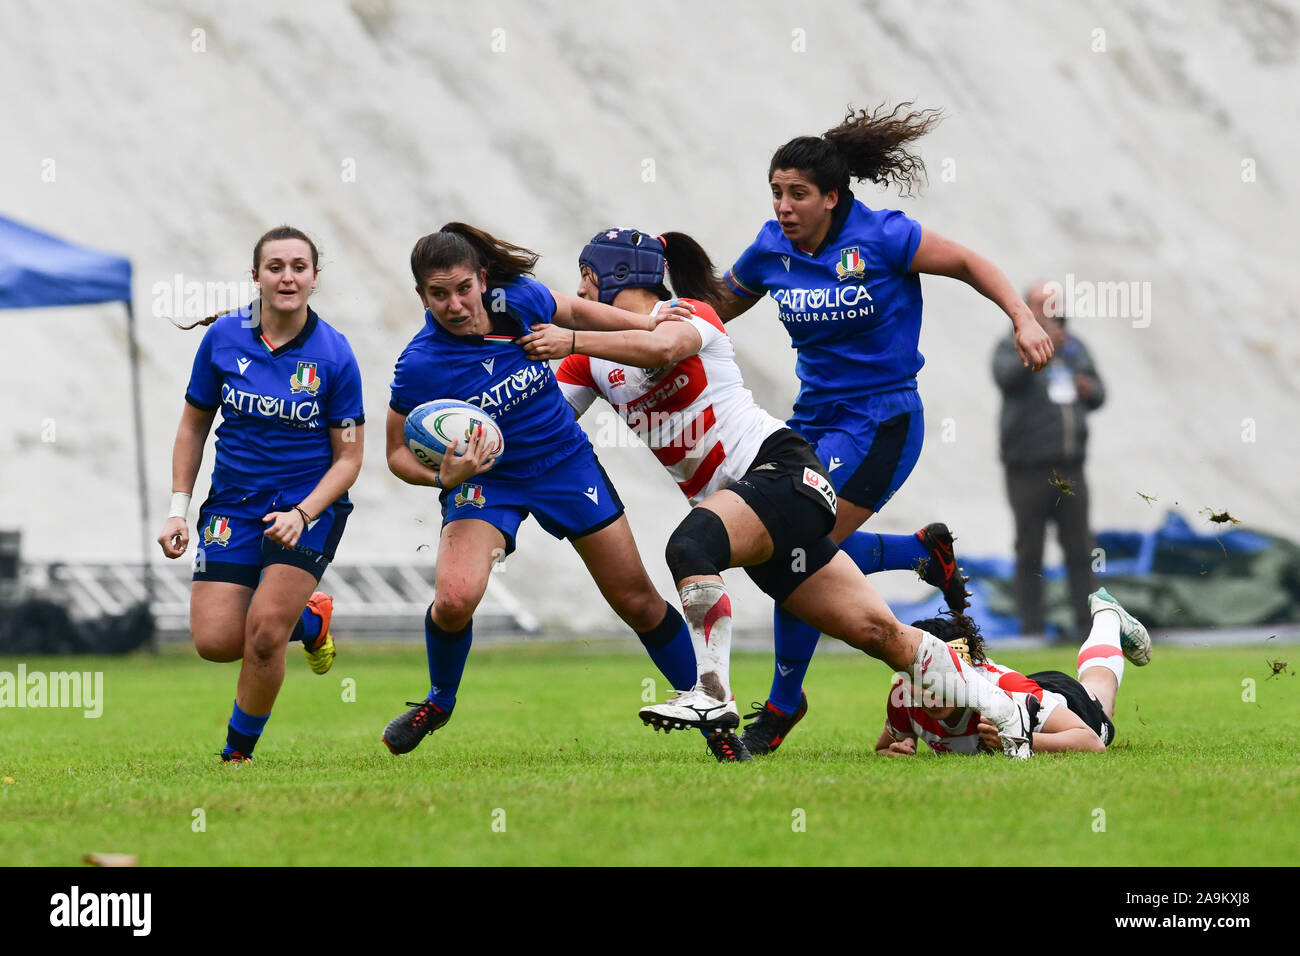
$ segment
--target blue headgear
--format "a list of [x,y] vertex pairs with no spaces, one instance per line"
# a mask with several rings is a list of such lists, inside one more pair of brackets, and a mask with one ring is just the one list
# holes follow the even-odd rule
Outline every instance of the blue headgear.
[[610,305],[618,293],[627,288],[646,288],[655,292],[662,300],[672,297],[664,285],[665,265],[664,242],[658,237],[632,229],[611,228],[596,235],[584,248],[579,258],[580,267],[590,268],[597,276],[599,301]]

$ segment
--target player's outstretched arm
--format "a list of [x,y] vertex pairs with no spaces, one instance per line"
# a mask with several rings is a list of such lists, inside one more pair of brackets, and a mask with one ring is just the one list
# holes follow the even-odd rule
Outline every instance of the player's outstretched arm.
[[1011,319],[1015,332],[1016,348],[1024,365],[1036,371],[1045,366],[1054,353],[1051,339],[1038,323],[1029,309],[1001,270],[989,260],[969,249],[930,230],[923,228],[920,241],[912,259],[910,271],[914,273],[938,275],[959,279],[999,306]]
[[519,339],[532,360],[561,359],[571,354],[582,354],[640,368],[660,368],[673,365],[702,349],[702,339],[699,332],[692,324],[684,322],[667,322],[650,331],[580,331],[561,328],[551,324],[535,326],[530,334]]
[[632,330],[651,331],[667,319],[678,318],[689,318],[695,310],[688,304],[673,300],[672,304],[660,308],[652,315],[633,312],[602,303],[552,292],[557,308],[552,322],[567,329],[603,331]]
[[172,508],[163,530],[157,540],[166,557],[174,559],[182,555],[188,546],[189,536],[187,520],[185,516],[201,464],[205,443],[217,410],[200,409],[186,402],[178,428],[173,452],[172,473]]
[[[1032,747],[1035,752],[1105,752],[1105,746],[1101,739],[1078,715],[1062,704],[1051,712],[1041,731],[1032,733]],[[979,729],[982,749],[996,752],[1001,749],[995,726],[985,718],[980,718]]]

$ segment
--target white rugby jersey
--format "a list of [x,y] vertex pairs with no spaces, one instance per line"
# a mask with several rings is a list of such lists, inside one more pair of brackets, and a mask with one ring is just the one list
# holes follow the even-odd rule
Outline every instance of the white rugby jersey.
[[[950,753],[973,754],[979,752],[979,712],[971,708],[959,708],[946,720],[940,721],[929,715],[912,698],[910,682],[896,677],[888,698],[886,730],[895,741],[914,736],[922,740],[936,753]],[[1067,703],[1061,695],[1043,688],[1030,678],[1009,668],[998,665],[991,660],[971,665],[977,674],[1008,693],[1027,693],[1037,698],[1041,704],[1033,730],[1038,733],[1056,707]]]
[[730,339],[715,311],[703,302],[690,300],[697,313],[690,321],[702,337],[701,351],[666,369],[647,370],[585,355],[571,355],[564,359],[556,373],[563,394],[578,415],[583,414],[597,396],[603,397],[649,447],[693,505],[745,475],[765,439],[786,425],[760,408],[743,382]]

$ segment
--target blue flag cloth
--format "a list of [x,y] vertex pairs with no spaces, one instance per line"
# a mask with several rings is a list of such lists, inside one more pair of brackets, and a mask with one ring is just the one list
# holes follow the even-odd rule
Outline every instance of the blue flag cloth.
[[26,308],[122,301],[129,302],[131,297],[131,265],[128,259],[80,246],[0,216],[0,308]]

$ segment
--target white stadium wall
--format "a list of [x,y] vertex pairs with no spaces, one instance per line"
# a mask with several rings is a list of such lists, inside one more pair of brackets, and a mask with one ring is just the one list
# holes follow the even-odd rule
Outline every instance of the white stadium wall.
[[[764,173],[772,150],[793,135],[819,133],[837,122],[846,106],[910,99],[946,110],[947,120],[921,144],[930,182],[914,200],[859,187],[867,204],[894,206],[995,260],[1021,288],[1036,277],[1137,285],[1144,309],[1072,322],[1096,357],[1110,400],[1090,421],[1093,527],[1155,525],[1166,507],[1227,509],[1245,523],[1291,533],[1300,523],[1300,444],[1293,436],[1300,378],[1300,271],[1295,266],[1300,22],[1293,6],[1257,3],[581,3],[357,3],[4,3],[0,19],[0,213],[133,260],[141,331],[151,506],[159,528],[166,512],[171,445],[199,332],[181,333],[157,315],[174,280],[228,283],[247,279],[252,243],[265,228],[288,221],[317,237],[325,259],[314,308],[351,338],[364,375],[370,445],[341,554],[413,553],[437,535],[433,497],[393,479],[383,463],[383,424],[393,361],[422,319],[406,264],[412,241],[450,219],[464,219],[543,253],[538,278],[567,293],[576,286],[575,254],[596,229],[614,224],[693,233],[725,268],[770,214]],[[119,308],[2,313],[6,426],[0,430],[0,527],[21,527],[27,557],[135,555],[138,538],[125,339]],[[945,519],[970,553],[1009,553],[1013,541],[996,446],[998,396],[987,367],[995,342],[1010,326],[995,308],[955,281],[927,277],[921,389],[927,408],[927,443],[915,474],[870,528],[897,532]],[[590,631],[615,623],[574,553],[530,524],[504,573],[540,619]],[[669,596],[662,546],[686,505],[644,449],[597,449],[622,495],[648,567]],[[783,416],[797,391],[788,341],[767,301],[730,326],[746,377],[764,406]],[[761,628],[770,605],[734,571],[739,623]],[[918,593],[896,574],[882,581],[887,594]]]

